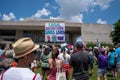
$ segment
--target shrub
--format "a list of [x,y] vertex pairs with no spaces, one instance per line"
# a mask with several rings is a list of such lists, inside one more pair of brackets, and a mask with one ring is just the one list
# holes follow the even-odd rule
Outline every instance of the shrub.
[[102,42],[101,45],[102,46],[114,47],[115,46],[111,43],[108,43]]
[[[102,43],[100,43],[102,48],[102,46],[106,47],[106,46],[110,47],[114,47],[115,46],[111,43],[100,42]],[[90,47],[94,48],[96,45],[96,43],[91,42],[87,42],[89,43],[86,43],[86,47],[90,48],[88,47]]]
[[86,47],[90,48],[88,47],[90,47],[94,48],[96,45],[96,44],[92,42],[88,42],[86,45]]

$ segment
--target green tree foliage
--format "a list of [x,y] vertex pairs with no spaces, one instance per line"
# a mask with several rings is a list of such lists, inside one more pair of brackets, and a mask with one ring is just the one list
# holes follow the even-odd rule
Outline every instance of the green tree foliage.
[[110,35],[110,37],[111,37],[114,44],[120,43],[120,18],[114,25],[113,30]]
[[[92,47],[92,48],[96,47],[96,43],[91,42],[87,42],[89,43],[86,43],[86,46],[87,48]],[[102,48],[102,46],[106,47],[106,46],[110,47],[114,47],[114,45],[110,43],[100,42],[102,43],[100,43]]]

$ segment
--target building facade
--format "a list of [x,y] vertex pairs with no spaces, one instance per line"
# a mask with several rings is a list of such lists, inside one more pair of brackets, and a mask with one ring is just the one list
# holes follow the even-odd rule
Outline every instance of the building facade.
[[65,42],[70,43],[74,43],[77,37],[81,36],[81,38],[85,43],[90,42],[96,42],[98,39],[100,43],[101,42],[112,43],[110,36],[109,38],[110,33],[112,30],[112,25],[104,24],[90,24],[80,23],[66,22],[68,21],[57,19],[59,20],[49,19],[39,20],[33,19],[35,20],[31,19],[27,19],[23,21],[1,21],[0,24],[0,39],[10,41],[15,41],[20,38],[25,37],[31,37],[35,42],[40,44],[45,43],[45,24],[48,23],[65,23]]

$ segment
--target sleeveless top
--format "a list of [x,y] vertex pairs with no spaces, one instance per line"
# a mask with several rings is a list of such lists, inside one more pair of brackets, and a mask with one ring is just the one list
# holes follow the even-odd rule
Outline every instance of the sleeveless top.
[[57,73],[56,61],[53,60],[52,62],[53,66],[50,70],[50,72],[49,79],[47,80],[56,80],[56,71]]

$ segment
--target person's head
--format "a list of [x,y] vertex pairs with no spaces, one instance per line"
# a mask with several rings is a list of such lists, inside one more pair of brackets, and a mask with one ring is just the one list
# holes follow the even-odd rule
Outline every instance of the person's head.
[[66,49],[67,48],[63,47],[62,46],[61,51],[63,54],[63,58],[66,59],[66,52],[65,54]]
[[77,41],[76,40],[75,45],[78,51],[82,51],[84,47],[84,45],[82,41]]
[[57,44],[55,43],[53,43],[52,48],[57,47]]
[[101,48],[100,51],[101,54],[105,54],[105,49],[103,48]]
[[93,49],[91,48],[89,48],[89,51],[93,51]]
[[44,52],[45,55],[49,54],[50,50],[48,46],[46,46]]
[[38,47],[39,49],[39,45],[38,45],[33,42],[31,38],[20,38],[22,39],[18,39],[14,44],[12,44],[13,49],[15,53],[15,56],[19,58],[18,66],[21,67],[29,67],[29,64],[34,60],[35,56],[34,52]]
[[105,53],[107,56],[109,52],[109,48],[104,48],[105,49]]
[[11,65],[14,61],[13,56],[14,58],[14,51],[12,50],[7,50],[4,52],[5,58],[2,60],[1,65],[8,68],[12,66]]
[[120,47],[120,43],[119,44],[118,42],[117,47]]
[[9,49],[13,49],[12,44],[10,44]]
[[56,59],[59,54],[59,51],[57,47],[54,47],[52,50],[52,59]]
[[89,48],[86,47],[84,50],[84,52],[90,53],[89,52]]
[[109,48],[110,53],[111,52],[115,52],[114,48],[110,47],[112,48]]
[[1,61],[1,65],[7,68],[9,68],[14,61],[12,58],[4,58],[2,62]]
[[65,52],[66,51],[65,47],[62,47],[61,50],[61,52]]
[[94,51],[93,50],[92,48],[89,48],[89,53]]
[[14,51],[12,50],[6,50],[5,55],[6,58],[13,58],[15,55]]
[[98,47],[94,47],[94,50],[98,50],[99,48]]

